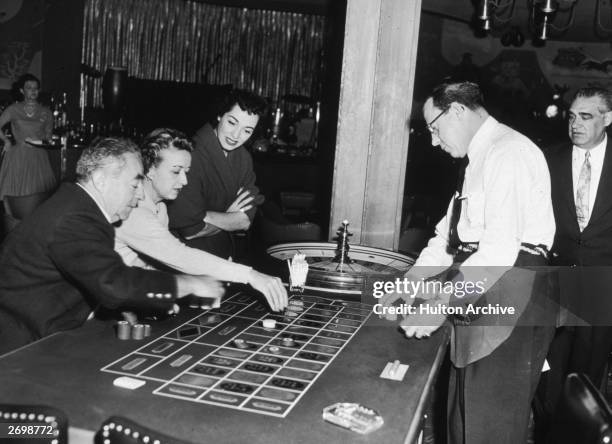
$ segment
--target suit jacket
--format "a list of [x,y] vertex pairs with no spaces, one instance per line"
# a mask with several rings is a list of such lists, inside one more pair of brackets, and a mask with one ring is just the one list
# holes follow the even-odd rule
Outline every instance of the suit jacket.
[[567,310],[561,310],[559,325],[609,325],[612,318],[612,302],[609,297],[609,290],[612,286],[612,274],[609,267],[612,263],[612,191],[612,139],[608,138],[599,185],[589,221],[584,230],[580,232],[576,215],[572,175],[572,146],[567,146],[550,153],[547,157],[551,174],[551,190],[557,230],[552,250],[553,254],[553,264],[561,266],[558,272],[560,295],[560,305]]
[[596,266],[608,266],[612,264],[612,139],[608,138],[598,190],[588,225],[580,232],[576,216],[574,193],[572,179],[572,146],[565,147],[549,154],[547,158],[551,175],[551,187],[556,226],[556,233],[552,251],[557,265]]
[[6,312],[29,329],[33,338],[39,338],[57,331],[74,328],[82,324],[93,310],[100,305],[113,309],[120,307],[169,309],[176,297],[175,278],[170,274],[125,266],[120,257],[114,250],[114,228],[107,220],[93,199],[78,185],[66,183],[28,218],[9,234],[0,248],[0,312]]

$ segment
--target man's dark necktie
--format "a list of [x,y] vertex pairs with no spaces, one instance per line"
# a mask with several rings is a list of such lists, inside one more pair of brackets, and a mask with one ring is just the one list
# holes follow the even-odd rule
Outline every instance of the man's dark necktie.
[[457,228],[461,213],[462,201],[462,190],[465,177],[465,172],[470,160],[466,156],[460,160],[455,197],[454,197],[452,210],[449,227],[447,252],[451,254],[455,255],[461,242],[458,235]]

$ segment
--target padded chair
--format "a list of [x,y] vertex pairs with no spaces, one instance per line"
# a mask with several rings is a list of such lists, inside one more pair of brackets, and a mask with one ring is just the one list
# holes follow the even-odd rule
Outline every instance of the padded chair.
[[566,379],[557,411],[553,419],[551,435],[549,444],[606,444],[612,442],[612,412],[603,396],[595,387],[586,375],[571,373]]
[[50,191],[41,192],[23,196],[4,196],[4,207],[5,211],[4,218],[4,233],[6,234],[17,226],[19,222],[30,214],[54,192],[50,190]]
[[105,420],[97,434],[96,432],[94,444],[140,444],[147,443],[151,444],[155,443],[162,444],[187,444],[186,442],[173,438],[151,429],[143,426],[129,419],[122,417],[115,416]]
[[[18,438],[16,435],[14,442],[12,438],[6,441],[22,444],[46,444],[50,443],[63,444],[68,444],[68,422],[66,414],[60,410],[49,406],[35,405],[0,404],[0,422],[26,426],[31,425],[47,425],[52,427],[53,431],[53,436],[46,438],[41,436],[34,438]],[[4,442],[1,438],[0,442]]]

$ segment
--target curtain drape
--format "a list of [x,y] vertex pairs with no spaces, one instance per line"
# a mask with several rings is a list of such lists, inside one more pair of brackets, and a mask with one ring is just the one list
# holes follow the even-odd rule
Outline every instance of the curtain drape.
[[[86,0],[84,13],[82,63],[103,72],[110,66],[127,66],[129,76],[146,79],[215,84],[232,84],[236,87],[249,89],[275,102],[287,94],[303,95],[319,99],[321,66],[325,18],[321,16],[282,12],[218,6],[184,0]],[[86,77],[85,88],[86,106],[102,106],[101,79]]]

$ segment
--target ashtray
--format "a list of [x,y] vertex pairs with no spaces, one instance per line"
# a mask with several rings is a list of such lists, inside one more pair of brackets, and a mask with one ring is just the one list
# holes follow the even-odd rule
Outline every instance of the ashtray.
[[336,403],[323,409],[323,419],[328,422],[361,434],[367,434],[381,427],[384,422],[382,417],[374,410],[356,403]]

